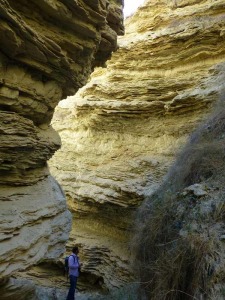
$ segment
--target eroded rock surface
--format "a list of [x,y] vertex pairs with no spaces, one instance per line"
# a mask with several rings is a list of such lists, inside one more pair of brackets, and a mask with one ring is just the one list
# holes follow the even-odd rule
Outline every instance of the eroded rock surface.
[[[85,84],[88,76],[96,64],[103,64],[117,46],[116,39],[116,32],[122,33],[120,1],[113,3],[107,7],[106,1],[96,1],[90,4],[86,1],[81,1],[78,5],[76,1],[63,2],[55,1],[20,1],[20,3],[2,0],[0,9],[1,21],[1,78],[0,103],[4,121],[3,126],[3,139],[6,135],[7,142],[13,138],[8,134],[19,136],[14,132],[9,132],[5,124],[15,122],[24,140],[31,139],[27,145],[21,144],[19,151],[15,151],[14,155],[2,158],[1,171],[1,183],[8,183],[11,179],[4,178],[9,174],[17,172],[23,175],[23,170],[37,168],[44,165],[46,161],[59,147],[59,141],[51,140],[47,142],[48,146],[43,148],[51,148],[48,155],[42,154],[36,158],[30,157],[41,142],[37,130],[45,124],[49,124],[55,107],[59,100],[68,95],[74,93]],[[17,180],[15,175],[12,179],[13,186],[16,182],[23,185],[23,178]],[[26,151],[27,166],[24,166],[24,155],[20,154]],[[2,143],[3,153],[7,152],[8,146]],[[11,147],[15,148],[19,146],[12,143]],[[27,131],[23,132],[25,126]],[[23,117],[29,120],[24,121]],[[50,136],[55,135],[50,132]],[[36,175],[36,180],[40,179]],[[37,151],[41,153],[46,151]]]
[[106,69],[99,68],[95,70],[88,84],[75,95],[60,103],[53,120],[53,126],[60,134],[63,145],[51,161],[51,170],[62,185],[66,193],[70,209],[74,217],[74,225],[68,247],[75,241],[81,244],[83,257],[86,262],[85,270],[101,279],[106,287],[118,286],[133,279],[128,266],[130,261],[129,240],[132,235],[133,213],[146,196],[150,195],[161,182],[163,177],[178,151],[198,123],[206,116],[224,88],[225,52],[224,42],[225,16],[224,1],[158,1],[150,0],[132,17],[126,20],[126,35],[119,40],[120,48],[108,63]]
[[40,0],[35,1],[23,0],[19,1],[7,0],[0,0],[0,134],[1,138],[0,153],[0,197],[1,203],[0,216],[1,220],[0,229],[1,233],[0,260],[0,277],[6,277],[18,270],[26,268],[42,259],[53,259],[59,256],[64,250],[64,246],[69,234],[71,223],[71,217],[67,209],[64,195],[57,183],[50,176],[46,162],[60,146],[60,138],[50,125],[55,106],[61,99],[73,94],[86,83],[88,76],[96,65],[103,65],[117,47],[117,34],[123,34],[122,1],[118,0],[109,1],[105,0],[54,1]]

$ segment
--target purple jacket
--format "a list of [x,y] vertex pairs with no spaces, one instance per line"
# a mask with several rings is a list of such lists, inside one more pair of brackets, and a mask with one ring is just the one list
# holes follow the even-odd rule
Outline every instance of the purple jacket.
[[74,276],[79,277],[79,271],[78,269],[80,265],[78,256],[73,253],[69,256],[68,262],[69,270],[69,275],[73,275]]

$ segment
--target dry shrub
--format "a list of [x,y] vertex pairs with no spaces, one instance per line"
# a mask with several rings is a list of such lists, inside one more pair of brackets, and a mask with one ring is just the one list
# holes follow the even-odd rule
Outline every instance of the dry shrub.
[[178,156],[176,161],[169,171],[165,182],[166,188],[169,188],[174,191],[181,189],[192,184],[201,182],[211,177],[215,178],[225,173],[224,163],[225,161],[225,111],[224,109],[218,113],[214,113],[210,120],[206,123],[200,126],[192,136],[191,136],[189,141],[183,150]]
[[[136,271],[139,272],[141,284],[147,295],[148,299],[159,300],[173,300],[200,299],[199,295],[205,299],[211,299],[204,296],[207,289],[207,281],[205,278],[206,261],[213,251],[213,244],[206,238],[206,234],[197,234],[191,231],[187,236],[182,236],[180,222],[177,212],[177,208],[180,203],[179,193],[186,187],[195,183],[204,182],[212,182],[218,185],[225,186],[225,110],[222,109],[218,112],[214,113],[208,122],[200,126],[198,130],[193,134],[185,148],[180,154],[175,163],[170,170],[162,186],[150,197],[146,199],[139,211],[135,226],[136,233],[133,242],[133,247],[135,254],[135,261]],[[207,221],[212,224],[218,220],[213,219],[215,215],[212,214],[211,219]],[[188,209],[186,219],[188,223]]]
[[[201,267],[205,264],[204,260],[211,251],[204,238],[197,236],[186,239],[183,239],[179,234],[179,228],[176,227],[176,220],[173,213],[174,207],[170,207],[168,200],[166,206],[156,205],[149,215],[148,221],[139,226],[140,231],[136,236],[134,240],[135,245],[134,247],[136,254],[135,265],[138,269],[140,276],[141,285],[147,295],[148,299],[161,300],[167,299],[168,300],[195,299],[194,296],[199,288],[204,289],[204,283],[201,277]],[[146,214],[146,206],[144,211],[140,212],[139,216],[142,220],[143,213]]]

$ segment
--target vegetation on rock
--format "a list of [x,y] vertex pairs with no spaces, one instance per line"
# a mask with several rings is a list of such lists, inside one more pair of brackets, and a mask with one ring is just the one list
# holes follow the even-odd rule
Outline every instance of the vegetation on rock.
[[[224,103],[192,136],[188,143],[171,168],[161,187],[150,197],[146,199],[139,212],[136,224],[136,235],[134,241],[134,247],[136,254],[136,261],[139,261],[138,268],[140,273],[141,283],[149,299],[160,300],[210,299],[224,299],[225,275],[224,269],[225,265],[224,254],[225,250],[224,233],[225,204],[224,200],[225,172],[225,116]],[[192,187],[197,184],[203,193],[198,193]]]

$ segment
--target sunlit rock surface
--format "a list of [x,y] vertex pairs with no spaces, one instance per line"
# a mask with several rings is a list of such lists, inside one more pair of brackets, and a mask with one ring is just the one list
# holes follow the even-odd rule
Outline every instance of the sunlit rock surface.
[[53,126],[60,134],[63,145],[51,161],[51,170],[65,190],[69,206],[74,218],[74,224],[68,246],[72,246],[75,241],[81,245],[83,258],[85,262],[85,271],[98,277],[103,286],[111,287],[120,285],[133,279],[128,266],[130,260],[129,241],[133,234],[132,228],[133,214],[145,196],[150,195],[161,182],[163,177],[179,149],[186,141],[188,136],[202,119],[206,116],[224,88],[225,60],[224,22],[225,12],[224,1],[162,1],[150,0],[132,17],[126,20],[126,35],[119,40],[120,48],[107,64],[107,69],[98,68],[94,71],[88,84],[75,95],[60,103],[56,110],[53,121]]
[[0,134],[1,138],[0,153],[0,198],[1,202],[0,217],[1,221],[0,226],[1,237],[0,254],[0,278],[9,276],[17,271],[28,267],[43,259],[54,259],[64,252],[64,248],[71,226],[71,216],[67,209],[65,197],[57,182],[50,176],[46,162],[60,146],[60,138],[50,124],[54,109],[59,101],[69,95],[73,94],[86,83],[88,76],[96,65],[103,65],[117,47],[117,34],[123,34],[122,1],[118,0],[110,1],[103,0],[57,1],[37,0],[33,1],[25,0],[18,1],[8,0],[0,0]]
[[60,255],[70,229],[70,215],[66,208],[65,198],[59,185],[50,175],[43,180],[38,182],[35,186],[27,187],[6,187],[1,189],[1,199],[4,203],[1,213],[1,272],[3,276],[9,275],[19,269],[21,269],[37,262],[43,257],[51,259]]
[[[46,128],[52,117],[54,109],[59,100],[68,95],[73,94],[86,83],[87,78],[95,64],[103,64],[117,46],[116,39],[116,31],[120,34],[122,30],[121,19],[121,13],[119,9],[119,1],[107,6],[105,1],[95,1],[90,4],[86,1],[80,1],[79,5],[76,1],[32,1],[20,1],[20,2],[1,0],[0,5],[1,25],[0,29],[1,55],[1,81],[0,95],[1,121],[2,126],[1,135],[8,141],[1,144],[1,152],[5,152],[1,156],[1,183],[24,184],[23,176],[29,171],[42,167],[59,146],[59,140],[54,139],[54,133],[49,132],[48,137]],[[41,174],[35,174],[36,181],[41,178]],[[10,131],[10,124],[17,128]],[[46,134],[38,132],[43,128]],[[37,148],[36,155],[33,154]]]

